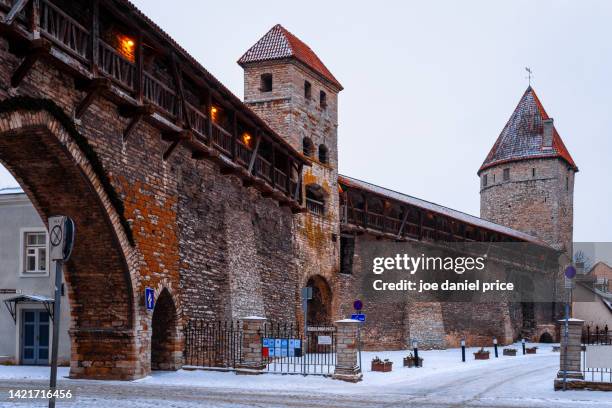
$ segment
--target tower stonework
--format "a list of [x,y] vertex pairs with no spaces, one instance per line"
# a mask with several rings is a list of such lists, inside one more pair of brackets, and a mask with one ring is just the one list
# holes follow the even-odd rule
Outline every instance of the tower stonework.
[[335,317],[337,307],[334,303],[333,289],[339,266],[340,223],[339,214],[337,131],[338,119],[337,102],[342,86],[308,46],[280,25],[276,25],[246,52],[237,62],[244,68],[244,102],[290,144],[309,158],[310,166],[304,168],[301,188],[307,211],[294,216],[295,242],[298,254],[297,265],[300,286],[313,286],[314,298],[310,303],[311,314],[309,320],[328,320]]
[[574,177],[578,169],[557,131],[552,120],[547,114],[533,89],[528,87],[515,110],[479,170],[481,203],[480,212],[481,218],[519,230],[541,239],[557,249],[572,255]]

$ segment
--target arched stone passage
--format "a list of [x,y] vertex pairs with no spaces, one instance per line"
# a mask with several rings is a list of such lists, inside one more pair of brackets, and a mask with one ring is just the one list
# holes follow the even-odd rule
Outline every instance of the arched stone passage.
[[[73,255],[64,270],[71,304],[71,378],[133,379],[146,375],[138,349],[139,340],[136,334],[139,321],[135,316],[133,288],[136,282],[133,252],[116,211],[94,167],[84,152],[71,134],[76,131],[64,127],[67,117],[57,118],[56,114],[39,108],[32,110],[26,108],[0,112],[0,161],[20,183],[45,223],[49,216],[59,214],[67,215],[75,219],[77,235]],[[3,106],[11,106],[10,101],[3,101]]]
[[157,299],[152,318],[151,353],[151,370],[176,370],[180,368],[182,357],[182,345],[180,337],[179,320],[176,306],[168,290],[164,288]]
[[308,325],[327,323],[330,323],[331,319],[332,292],[330,287],[325,278],[319,275],[315,275],[309,279],[306,286],[308,287],[312,287],[312,299],[308,301]]

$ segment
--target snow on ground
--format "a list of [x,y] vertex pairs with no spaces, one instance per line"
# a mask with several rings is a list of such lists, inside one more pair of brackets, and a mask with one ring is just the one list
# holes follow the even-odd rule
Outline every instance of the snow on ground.
[[[521,344],[514,344],[519,354],[515,357],[503,356],[501,346],[496,360],[491,347],[491,360],[475,361],[473,355],[477,348],[467,349],[467,362],[462,364],[460,349],[433,351],[419,351],[419,355],[424,358],[424,368],[403,368],[402,360],[409,351],[363,352],[364,379],[361,383],[352,384],[317,376],[268,374],[264,375],[237,375],[231,372],[181,370],[177,372],[157,372],[145,378],[130,382],[109,382],[61,379],[63,388],[76,388],[77,401],[57,406],[106,408],[162,406],[175,407],[246,407],[250,406],[273,407],[293,406],[298,407],[371,407],[383,405],[413,407],[547,407],[598,407],[612,408],[612,393],[591,391],[553,391],[553,382],[559,367],[559,353],[552,352],[552,345],[540,345],[536,355],[521,355]],[[0,407],[16,405],[2,405],[7,393],[2,383],[25,384],[29,381],[47,380],[49,367],[0,367]],[[393,371],[389,373],[370,372],[370,361],[375,356],[393,361]],[[60,376],[67,376],[67,368],[60,368]],[[18,407],[43,406],[18,404]]]

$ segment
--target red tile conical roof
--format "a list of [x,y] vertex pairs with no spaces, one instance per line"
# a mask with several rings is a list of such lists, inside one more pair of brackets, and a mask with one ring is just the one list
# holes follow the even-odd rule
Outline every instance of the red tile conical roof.
[[306,44],[279,24],[273,27],[258,41],[237,61],[242,66],[249,63],[272,60],[290,58],[295,58],[310,68],[337,87],[342,91],[342,86],[338,81],[317,56]]
[[549,119],[548,115],[532,87],[530,85],[523,95],[516,108],[480,168],[478,173],[488,168],[501,163],[527,159],[553,157],[561,158],[576,171],[579,171],[570,154],[557,131],[553,125],[553,133],[552,148],[544,149],[543,144],[543,121]]

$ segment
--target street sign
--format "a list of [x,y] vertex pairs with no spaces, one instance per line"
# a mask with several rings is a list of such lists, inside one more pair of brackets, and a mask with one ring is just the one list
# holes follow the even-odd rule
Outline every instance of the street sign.
[[152,288],[146,287],[145,290],[145,301],[146,309],[149,310],[153,310],[155,305],[155,298],[154,291]]
[[361,314],[353,314],[351,315],[351,319],[360,321],[361,322],[365,322],[366,318],[366,316],[367,315],[359,313]]
[[49,240],[51,245],[50,254],[51,260],[56,261],[67,261],[71,254],[74,242],[75,228],[74,222],[70,217],[64,216],[53,216],[49,218]]
[[317,341],[319,346],[320,345],[331,345],[332,343],[332,337],[327,335],[319,335]]
[[572,279],[575,277],[577,272],[575,267],[571,265],[569,265],[565,270],[565,274],[566,278],[571,279]]
[[363,302],[360,300],[355,300],[353,304],[354,310],[358,311],[362,310],[363,306]]

